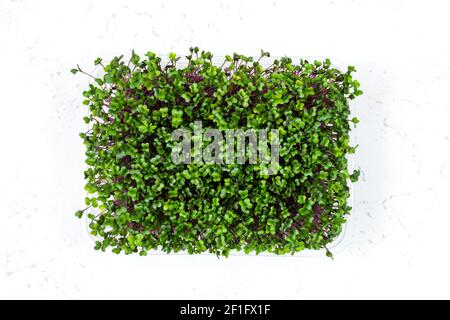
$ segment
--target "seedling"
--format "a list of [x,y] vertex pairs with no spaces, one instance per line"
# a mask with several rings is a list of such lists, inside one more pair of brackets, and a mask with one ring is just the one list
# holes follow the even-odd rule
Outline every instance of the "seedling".
[[[357,181],[359,172],[349,173],[347,155],[356,151],[349,143],[349,132],[359,120],[350,116],[349,101],[362,94],[357,81],[352,78],[354,66],[343,72],[332,66],[330,61],[294,61],[287,57],[275,59],[269,67],[263,67],[262,61],[271,55],[263,51],[258,59],[237,54],[225,57],[223,63],[214,63],[211,53],[191,47],[185,66],[181,67],[177,56],[171,52],[167,63],[150,51],[141,58],[133,51],[129,61],[117,56],[105,65],[100,57],[93,62],[105,72],[99,78],[89,74],[78,66],[70,71],[87,75],[94,80],[83,93],[89,113],[84,119],[90,129],[80,135],[86,147],[85,189],[89,194],[85,201],[88,207],[75,213],[78,218],[87,215],[92,235],[98,237],[94,248],[104,251],[108,248],[117,253],[146,255],[150,250],[161,250],[166,253],[183,251],[192,254],[207,252],[226,257],[233,251],[282,254],[293,254],[305,249],[323,249],[331,256],[326,246],[340,234],[351,208],[347,203],[350,181]],[[200,162],[174,163],[171,156],[175,144],[171,134],[182,127],[192,131],[195,121],[201,121],[203,127],[221,130],[277,130],[280,155],[275,172],[264,174],[264,163],[206,163]]]

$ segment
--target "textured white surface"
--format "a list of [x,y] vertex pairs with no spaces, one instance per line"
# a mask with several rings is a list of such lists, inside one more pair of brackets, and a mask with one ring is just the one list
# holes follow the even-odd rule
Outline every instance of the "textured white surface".
[[[450,162],[449,93],[450,85],[450,6],[448,1],[192,1],[14,1],[0,0],[1,139],[2,149],[0,160],[0,298],[450,298],[449,204]],[[192,44],[221,55],[235,51],[255,56],[261,47],[275,55],[329,57],[342,63],[357,65],[357,77],[366,93],[351,105],[361,121],[356,131],[358,147],[356,166],[362,168],[362,180],[354,186],[355,205],[351,225],[334,261],[325,258],[237,257],[219,260],[212,256],[118,256],[94,252],[84,224],[73,217],[73,212],[83,205],[83,147],[77,133],[84,129],[82,118],[84,110],[80,93],[87,80],[80,76],[73,76],[68,70],[76,64],[89,67],[96,57],[129,52],[133,48],[140,53],[148,51],[185,53]]]

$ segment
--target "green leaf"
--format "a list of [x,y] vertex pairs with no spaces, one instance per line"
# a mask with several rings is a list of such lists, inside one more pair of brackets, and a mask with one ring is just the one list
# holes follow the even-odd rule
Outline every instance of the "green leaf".
[[326,250],[326,256],[334,260],[334,256],[333,256],[332,252],[327,249]]
[[94,62],[95,65],[98,65],[102,63],[102,59],[100,58],[96,58],[96,60]]
[[360,174],[360,170],[354,170],[352,174],[351,173],[350,178],[351,182],[357,182],[359,178]]
[[140,59],[140,57],[136,54],[134,50],[132,50],[132,56],[130,60],[132,64],[137,65],[139,63]]
[[147,251],[143,251],[145,250],[139,252],[140,257],[141,256],[147,256]]
[[75,216],[80,219],[81,219],[83,215],[83,211],[79,210],[77,212],[76,210]]

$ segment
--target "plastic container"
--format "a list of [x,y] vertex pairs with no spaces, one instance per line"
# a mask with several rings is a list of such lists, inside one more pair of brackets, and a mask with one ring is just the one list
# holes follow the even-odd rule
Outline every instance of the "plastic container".
[[[345,249],[345,238],[351,229],[354,204],[354,192],[353,183],[349,182],[349,188],[350,196],[347,201],[348,205],[352,206],[352,210],[346,218],[346,223],[343,224],[341,234],[326,246],[335,256]],[[247,254],[243,252],[230,252],[229,256],[263,257],[282,258],[319,258],[328,259],[325,249],[316,250],[310,249],[306,249],[296,253],[294,255],[290,254],[278,255],[266,252],[257,254],[253,253]],[[307,60],[311,62],[315,60],[324,61],[327,57],[290,57],[294,63],[299,63],[300,59]],[[147,255],[178,255],[182,256],[190,254],[184,252],[172,253],[168,253],[157,250],[150,250]],[[269,67],[275,59],[282,59],[281,55],[276,57],[264,58],[259,62],[264,68]],[[355,169],[355,154],[347,154],[349,173]],[[348,67],[337,59],[329,58],[333,67],[339,70]],[[93,236],[89,227],[90,220],[85,216],[87,234],[94,240],[102,240],[102,238]],[[224,56],[213,56],[213,63],[218,66],[222,65],[225,58]],[[97,77],[101,76],[104,72],[98,66],[92,69],[91,74]],[[177,62],[177,66],[181,68],[187,66],[187,60],[183,57]],[[169,62],[168,54],[156,54],[160,57],[163,64]],[[355,142],[355,133],[352,129],[350,135],[350,145],[353,146]],[[214,254],[207,252],[195,255],[204,255],[217,256]],[[87,84],[93,83],[92,78],[88,78]],[[112,54],[107,58],[112,58],[118,54]],[[350,109],[353,113],[352,105],[350,103]]]

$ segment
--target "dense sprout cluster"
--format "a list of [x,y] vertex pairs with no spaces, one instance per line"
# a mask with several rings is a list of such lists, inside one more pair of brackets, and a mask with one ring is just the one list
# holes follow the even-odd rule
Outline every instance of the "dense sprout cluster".
[[[223,62],[214,63],[211,53],[192,48],[182,61],[172,53],[166,62],[150,51],[142,58],[133,52],[129,61],[117,56],[105,65],[100,58],[95,61],[105,73],[100,77],[93,77],[78,67],[71,71],[86,74],[94,79],[83,94],[90,113],[84,119],[90,129],[81,135],[86,147],[86,202],[87,208],[76,212],[78,218],[87,213],[91,233],[98,238],[95,248],[103,251],[109,247],[115,252],[147,254],[152,249],[167,252],[185,251],[191,254],[206,252],[227,256],[232,250],[257,253],[270,252],[277,254],[293,253],[306,249],[321,249],[338,236],[351,209],[346,202],[349,196],[348,180],[356,181],[359,172],[349,173],[346,155],[356,150],[349,143],[349,133],[356,118],[351,119],[348,101],[361,94],[358,82],[352,78],[353,66],[344,73],[333,67],[328,59],[322,62],[295,61],[286,57],[271,61],[268,53],[262,52],[259,59],[238,55],[226,56]],[[280,150],[279,171],[272,175],[261,175],[259,165],[243,164],[173,164],[171,157],[172,145],[171,132],[180,127],[192,128],[193,121],[202,121],[204,127],[227,129],[279,129]],[[261,65],[262,58],[273,63],[266,68]]]

